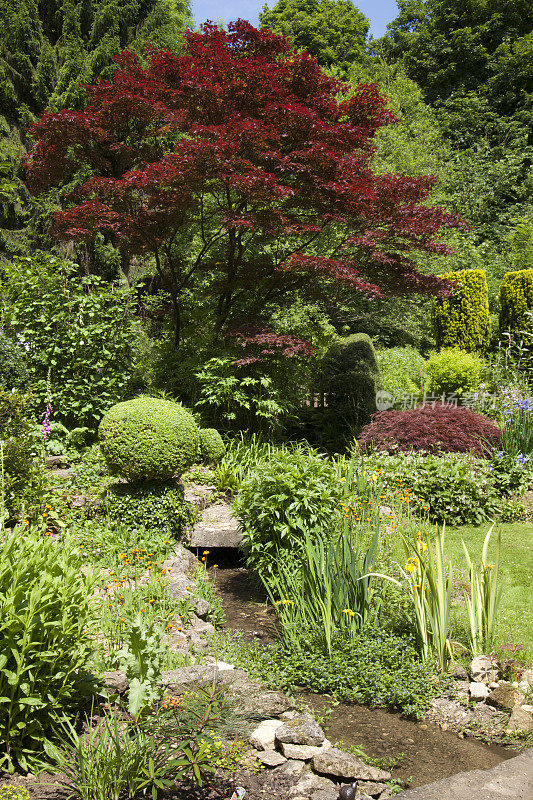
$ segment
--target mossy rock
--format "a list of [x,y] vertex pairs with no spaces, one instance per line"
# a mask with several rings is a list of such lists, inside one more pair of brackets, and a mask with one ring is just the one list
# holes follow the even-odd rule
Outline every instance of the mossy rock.
[[99,428],[100,446],[111,474],[120,476],[132,482],[147,481],[164,481],[181,474],[195,462],[199,444],[199,429],[191,413],[180,405],[174,402],[143,396],[121,403],[112,407],[103,418]]

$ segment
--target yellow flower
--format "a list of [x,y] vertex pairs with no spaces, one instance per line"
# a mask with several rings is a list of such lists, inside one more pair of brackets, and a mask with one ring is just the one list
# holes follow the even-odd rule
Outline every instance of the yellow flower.
[[415,566],[411,563],[408,562],[405,567],[406,570],[410,573],[414,572],[415,570]]
[[208,550],[204,550],[203,553],[204,556],[208,554],[209,554],[210,551]]

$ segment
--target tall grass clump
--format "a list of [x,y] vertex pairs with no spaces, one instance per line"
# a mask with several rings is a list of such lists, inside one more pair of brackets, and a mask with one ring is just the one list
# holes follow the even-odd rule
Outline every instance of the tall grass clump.
[[445,671],[451,654],[450,627],[450,619],[452,576],[451,564],[446,563],[444,552],[444,528],[436,534],[434,544],[418,538],[415,545],[402,536],[407,562],[403,570],[412,599],[417,635],[424,659],[428,659],[434,655],[441,672]]
[[489,530],[485,538],[482,552],[480,569],[473,563],[466,545],[462,542],[469,573],[470,591],[465,597],[468,611],[469,633],[469,642],[472,654],[477,655],[490,652],[493,646],[496,621],[502,590],[499,571],[501,542],[501,534],[498,533],[495,558],[493,563],[488,561],[488,549],[494,525]]

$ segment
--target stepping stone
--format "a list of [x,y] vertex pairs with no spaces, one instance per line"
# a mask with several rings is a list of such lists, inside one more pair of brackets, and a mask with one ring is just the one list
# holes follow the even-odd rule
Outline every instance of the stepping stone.
[[209,505],[202,513],[200,520],[195,524],[190,539],[189,546],[196,548],[239,548],[242,539],[242,535],[237,518],[233,516],[230,505],[225,503]]

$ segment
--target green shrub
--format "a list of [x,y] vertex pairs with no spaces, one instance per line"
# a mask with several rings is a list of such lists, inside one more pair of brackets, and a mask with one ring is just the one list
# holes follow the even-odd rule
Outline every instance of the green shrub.
[[331,532],[338,516],[340,498],[342,490],[333,464],[312,450],[302,449],[280,449],[273,449],[272,458],[258,462],[249,475],[241,484],[239,493],[234,502],[234,509],[240,520],[243,532],[243,547],[249,566],[265,576],[274,569],[278,558],[301,557],[306,533],[313,537],[327,537]]
[[40,501],[43,474],[42,465],[34,455],[30,431],[29,409],[31,405],[31,396],[16,391],[8,392],[0,390],[0,430],[2,442],[4,482],[4,502],[9,514],[15,515],[23,508],[28,509]]
[[414,495],[412,507],[423,513],[426,509],[431,521],[453,525],[471,524],[476,525],[492,518],[500,505],[491,466],[485,461],[460,452],[435,455],[421,453],[390,455],[381,452],[363,457],[366,470],[381,470],[380,477],[386,491],[396,491],[399,486],[410,489]]
[[499,295],[501,312],[499,320],[500,330],[518,334],[525,332],[533,333],[533,318],[526,313],[533,312],[533,269],[528,269],[507,273],[502,282]]
[[119,475],[130,481],[163,481],[180,474],[195,462],[199,441],[199,431],[193,416],[185,408],[174,402],[143,396],[115,405],[105,415],[99,427],[100,445],[111,474]]
[[414,347],[406,346],[404,347],[396,347],[377,351],[376,356],[382,379],[383,388],[393,394],[398,395],[405,393],[419,395],[423,392],[423,387],[426,379],[425,360]]
[[438,276],[455,282],[455,286],[450,297],[436,301],[434,314],[436,340],[438,348],[460,348],[469,352],[487,350],[490,343],[491,330],[486,273],[482,270],[460,270]]
[[200,450],[202,458],[208,463],[212,464],[217,463],[222,459],[226,451],[226,447],[218,431],[212,428],[208,428],[204,429],[200,429]]
[[165,483],[153,482],[130,484],[114,484],[108,488],[104,501],[104,510],[112,521],[128,527],[150,529],[163,532],[176,537],[180,536],[186,523],[190,521],[192,512],[191,508],[184,500],[182,487],[176,481],[170,481]]
[[23,348],[13,342],[0,331],[0,386],[9,389],[17,388],[18,389],[23,388],[27,385],[29,376],[28,369],[26,362],[26,354]]
[[474,354],[457,348],[447,348],[430,354],[426,366],[428,378],[428,388],[431,393],[438,396],[455,394],[459,397],[467,392],[473,392],[479,388],[485,364],[483,360]]
[[41,530],[30,530],[23,535],[18,527],[14,533],[4,539],[0,546],[0,698],[0,767],[12,771],[17,768],[27,771],[45,764],[51,742],[60,738],[59,722],[82,707],[93,687],[88,670],[92,650],[87,628],[91,615],[90,599],[95,581],[81,570],[81,564],[73,543],[44,537]]
[[330,347],[320,363],[314,389],[325,395],[326,407],[322,409],[319,414],[323,419],[321,424],[332,432],[336,430],[337,446],[341,447],[351,438],[354,429],[368,423],[372,414],[376,411],[376,393],[382,386],[376,355],[370,337],[363,333],[350,335]]
[[27,257],[18,257],[1,267],[6,279],[0,278],[0,297],[4,304],[6,322],[28,347],[27,360],[35,409],[46,407],[50,393],[55,419],[70,427],[85,425],[95,429],[103,414],[109,407],[126,396],[132,372],[131,345],[135,335],[132,294],[123,285],[112,284],[95,275],[80,277],[78,265],[47,253],[35,253]]
[[246,359],[237,359],[233,356],[209,358],[195,375],[200,386],[198,400],[195,407],[201,410],[203,418],[222,429],[230,431],[264,431],[271,432],[279,428],[281,419],[287,416],[293,406],[280,385],[279,377],[273,364],[265,361],[251,363]]

